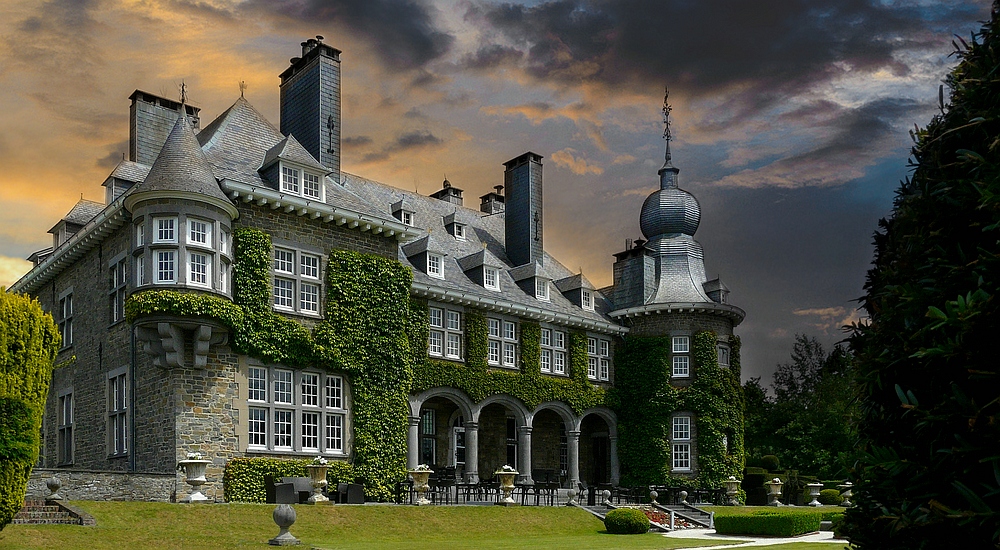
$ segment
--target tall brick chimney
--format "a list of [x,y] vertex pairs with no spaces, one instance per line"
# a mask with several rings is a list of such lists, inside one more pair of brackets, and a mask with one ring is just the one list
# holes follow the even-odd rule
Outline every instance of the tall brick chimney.
[[507,255],[514,265],[518,266],[542,260],[543,252],[542,171],[541,156],[531,152],[527,152],[505,163],[504,187],[505,231],[505,244]]

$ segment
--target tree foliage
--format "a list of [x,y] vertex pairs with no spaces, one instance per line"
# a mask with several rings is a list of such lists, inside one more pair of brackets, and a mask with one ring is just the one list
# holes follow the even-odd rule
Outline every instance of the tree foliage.
[[856,402],[852,383],[853,363],[850,353],[840,346],[827,353],[817,339],[797,334],[789,362],[779,365],[773,376],[773,397],[769,396],[757,377],[744,382],[744,397],[747,404],[746,437],[749,460],[758,464],[765,455],[774,454],[783,466],[825,479],[843,478],[845,471],[843,465],[857,437],[853,427],[856,414]]
[[951,93],[947,107],[942,94],[940,112],[925,129],[915,131],[912,157],[913,175],[900,185],[890,219],[880,221],[873,268],[869,271],[863,304],[871,323],[857,326],[850,342],[858,358],[861,399],[860,448],[851,475],[858,489],[843,528],[854,543],[865,549],[970,548],[1000,547],[1000,384],[995,345],[1000,316],[1000,107],[1000,39],[996,33],[998,2],[993,5],[992,19],[969,43],[958,39],[958,64],[945,81]]
[[51,316],[44,313],[39,302],[22,295],[10,294],[0,286],[0,529],[7,525],[22,506],[30,473],[38,457],[40,428],[55,357],[60,341],[60,337]]

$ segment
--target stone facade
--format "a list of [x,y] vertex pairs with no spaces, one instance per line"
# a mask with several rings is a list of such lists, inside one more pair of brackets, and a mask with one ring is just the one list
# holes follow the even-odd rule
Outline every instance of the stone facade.
[[[53,477],[58,477],[62,484],[59,493],[67,500],[124,501],[143,501],[176,502],[180,485],[186,485],[179,475],[158,473],[134,472],[125,473],[74,469],[48,469],[36,468],[32,471],[27,487],[26,500],[46,498],[50,493],[46,486],[46,481]],[[217,496],[205,491],[206,496],[221,499],[221,490]]]

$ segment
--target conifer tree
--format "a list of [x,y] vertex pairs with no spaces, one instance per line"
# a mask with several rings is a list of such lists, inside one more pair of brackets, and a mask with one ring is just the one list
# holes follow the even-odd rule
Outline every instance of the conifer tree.
[[898,189],[892,214],[875,235],[875,259],[868,275],[863,303],[871,324],[856,326],[850,342],[858,363],[861,412],[858,455],[851,471],[856,507],[848,511],[844,531],[861,549],[1000,548],[1000,282],[1000,41],[997,17],[1000,0],[995,0],[990,21],[968,42],[956,37],[958,64],[945,81],[951,97],[946,106],[944,88],[940,94],[940,111],[925,129],[915,131],[911,175]]

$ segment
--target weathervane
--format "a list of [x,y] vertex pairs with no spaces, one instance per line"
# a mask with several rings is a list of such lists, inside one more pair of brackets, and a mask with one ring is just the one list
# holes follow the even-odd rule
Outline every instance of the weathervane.
[[180,86],[180,100],[181,104],[186,104],[187,96],[186,89],[186,85],[184,81],[182,79],[182,82]]
[[669,116],[672,109],[668,102],[669,90],[665,87],[665,92],[662,110],[664,127],[663,138],[666,142],[671,140]]
[[247,85],[245,81],[241,80],[239,83],[239,87],[241,95],[241,98],[243,98],[246,90],[247,89]]

